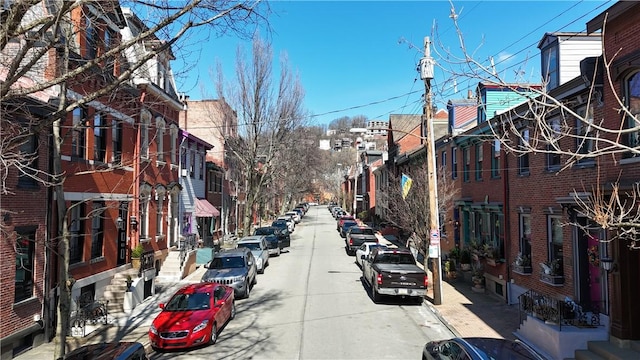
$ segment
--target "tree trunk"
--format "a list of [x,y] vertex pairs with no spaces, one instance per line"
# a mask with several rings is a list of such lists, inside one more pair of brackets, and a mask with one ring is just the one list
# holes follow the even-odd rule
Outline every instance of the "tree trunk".
[[68,333],[69,327],[70,303],[71,299],[70,292],[73,285],[68,278],[69,241],[67,228],[66,205],[64,199],[64,192],[62,176],[61,154],[60,154],[62,138],[60,132],[61,124],[60,118],[54,122],[53,127],[54,144],[52,158],[54,181],[54,192],[56,196],[57,228],[58,244],[58,283],[59,297],[57,315],[57,323],[56,332],[58,339],[58,343],[55,348],[54,359],[63,359],[65,354],[66,346],[66,337]]

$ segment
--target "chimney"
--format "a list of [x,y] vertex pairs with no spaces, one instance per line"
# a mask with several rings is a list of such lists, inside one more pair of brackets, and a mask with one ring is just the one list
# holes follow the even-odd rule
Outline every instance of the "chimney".
[[472,99],[474,98],[473,93],[473,92],[470,88],[468,91],[468,99]]

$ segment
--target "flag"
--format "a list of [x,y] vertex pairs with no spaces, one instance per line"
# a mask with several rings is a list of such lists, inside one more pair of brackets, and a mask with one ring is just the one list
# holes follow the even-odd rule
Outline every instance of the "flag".
[[402,191],[402,195],[403,199],[405,199],[412,185],[413,180],[408,176],[406,174],[402,174],[401,185]]

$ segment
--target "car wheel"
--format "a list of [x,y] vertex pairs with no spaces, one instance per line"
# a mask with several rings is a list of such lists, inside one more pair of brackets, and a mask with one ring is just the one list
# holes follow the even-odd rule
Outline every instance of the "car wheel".
[[251,285],[248,281],[245,285],[245,291],[243,295],[243,298],[249,298],[250,294],[250,291]]
[[230,320],[233,320],[235,317],[237,312],[236,308],[235,301],[234,301],[231,306]]
[[374,303],[379,303],[380,301],[381,296],[380,295],[377,291],[375,287],[373,280],[371,283],[372,296]]
[[214,323],[212,326],[210,340],[210,344],[212,345],[216,343],[218,335],[217,332],[217,325]]

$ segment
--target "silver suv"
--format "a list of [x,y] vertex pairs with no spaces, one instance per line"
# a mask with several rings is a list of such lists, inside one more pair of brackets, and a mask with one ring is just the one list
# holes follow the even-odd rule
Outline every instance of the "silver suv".
[[208,269],[201,279],[202,282],[214,282],[230,286],[234,288],[235,296],[239,298],[248,298],[250,294],[251,288],[257,281],[257,268],[255,259],[251,251],[247,248],[236,248],[238,249],[224,250],[217,253],[211,261],[203,266]]

